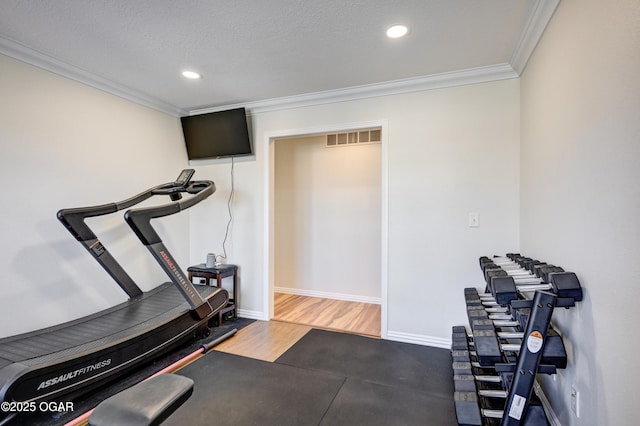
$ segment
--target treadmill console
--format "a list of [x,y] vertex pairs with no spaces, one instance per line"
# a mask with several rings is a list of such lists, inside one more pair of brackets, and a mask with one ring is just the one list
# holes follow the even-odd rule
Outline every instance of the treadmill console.
[[195,172],[195,170],[193,169],[184,169],[175,181],[179,186],[186,187],[191,179]]

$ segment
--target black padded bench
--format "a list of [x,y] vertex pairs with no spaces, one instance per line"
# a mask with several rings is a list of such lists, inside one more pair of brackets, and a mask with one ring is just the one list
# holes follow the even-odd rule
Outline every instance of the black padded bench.
[[160,424],[191,396],[194,384],[193,380],[183,376],[172,374],[161,374],[131,387],[105,400],[96,407],[89,418],[89,426],[110,426],[114,425],[125,426],[147,426]]

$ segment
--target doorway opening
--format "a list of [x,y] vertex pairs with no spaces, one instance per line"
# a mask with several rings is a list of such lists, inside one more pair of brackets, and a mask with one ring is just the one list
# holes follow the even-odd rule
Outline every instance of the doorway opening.
[[[265,295],[270,319],[300,323],[312,326],[386,338],[387,203],[386,196],[386,122],[353,126],[335,126],[319,129],[281,132],[268,135],[267,154],[269,159],[267,172],[268,198],[268,252],[266,270],[268,289]],[[342,144],[344,134],[350,143]],[[362,134],[362,143],[358,143],[358,133]]]

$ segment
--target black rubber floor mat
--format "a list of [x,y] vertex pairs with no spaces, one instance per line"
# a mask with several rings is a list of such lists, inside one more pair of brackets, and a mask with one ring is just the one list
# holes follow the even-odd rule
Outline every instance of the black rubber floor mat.
[[393,425],[404,426],[416,425],[443,426],[457,426],[454,403],[451,397],[445,398],[435,397],[429,394],[411,389],[394,387],[348,378],[320,424],[324,426],[333,425],[384,425],[389,426]]
[[321,371],[389,386],[416,390],[453,401],[453,375],[451,354],[450,350],[389,341],[348,334],[313,329],[276,360],[277,363]]
[[309,370],[242,357],[225,353],[212,351],[204,357],[180,370],[178,374],[192,378],[195,382],[193,395],[165,421],[164,425],[264,425],[318,425],[343,383],[345,378],[333,374]]
[[[165,421],[164,425],[296,425],[437,425],[456,425],[450,351],[446,350],[314,329],[309,332],[274,363],[213,351],[180,370],[178,374],[192,378],[195,382],[193,395]],[[216,330],[215,335],[223,333],[228,326],[240,328],[250,321],[235,320]],[[48,418],[46,423],[33,422],[28,425],[61,424],[68,416]],[[106,397],[104,392],[85,399],[84,404]]]

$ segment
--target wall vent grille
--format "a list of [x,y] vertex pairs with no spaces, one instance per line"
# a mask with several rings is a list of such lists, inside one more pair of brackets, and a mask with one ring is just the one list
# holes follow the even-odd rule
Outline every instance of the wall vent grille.
[[334,147],[356,145],[366,144],[381,143],[381,129],[365,129],[342,132],[343,133],[326,134],[326,147]]

